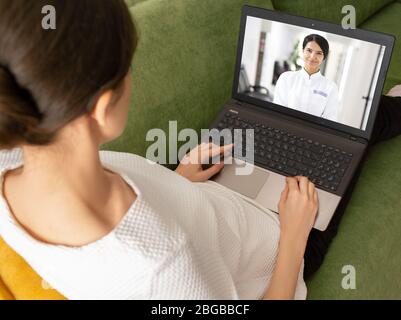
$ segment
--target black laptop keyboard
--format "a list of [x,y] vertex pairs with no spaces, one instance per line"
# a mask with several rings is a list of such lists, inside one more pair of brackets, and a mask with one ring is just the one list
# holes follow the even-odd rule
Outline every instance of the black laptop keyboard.
[[[274,128],[252,121],[244,119],[231,112],[227,112],[217,126],[217,130],[230,129],[233,135],[233,129],[254,129],[254,161],[259,164],[272,170],[288,176],[307,176],[316,186],[329,191],[336,191],[351,161],[353,155],[336,147],[324,144],[302,137],[293,134],[280,129]],[[243,130],[242,150],[234,145],[234,156],[244,159],[246,155],[245,130]]]

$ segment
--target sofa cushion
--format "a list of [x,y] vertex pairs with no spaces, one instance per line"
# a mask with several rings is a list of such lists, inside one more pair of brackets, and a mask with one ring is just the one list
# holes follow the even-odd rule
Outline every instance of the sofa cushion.
[[15,299],[4,282],[0,276],[0,300],[13,300]]
[[401,2],[395,2],[384,8],[361,25],[361,28],[371,30],[377,31],[394,35],[396,38],[395,45],[390,65],[388,72],[384,89],[384,92],[387,93],[390,88],[397,84],[401,84],[401,12]]
[[318,0],[304,0],[300,1],[288,0],[273,0],[274,9],[291,13],[298,15],[322,20],[335,23],[341,23],[344,16],[341,9],[346,5],[351,5],[355,7],[356,11],[356,20],[357,26],[374,14],[379,10],[390,3],[394,2],[394,0],[340,0],[336,1]]
[[42,280],[25,261],[25,260],[7,245],[1,237],[0,238],[0,299],[9,299],[16,298],[14,299],[32,300],[39,299],[54,300],[63,299],[63,297],[55,290],[42,285]]
[[118,140],[104,146],[103,149],[132,152],[141,155],[145,155],[147,147],[154,142],[145,142],[147,130],[154,128],[160,128],[168,132],[169,120],[177,120],[179,130],[183,128],[205,129],[231,95],[231,91],[241,10],[242,5],[246,3],[257,6],[272,8],[270,0],[226,0],[222,1],[208,0],[147,0],[131,8],[141,35],[138,48],[133,61],[133,84],[132,103],[129,113],[128,125],[124,134]]

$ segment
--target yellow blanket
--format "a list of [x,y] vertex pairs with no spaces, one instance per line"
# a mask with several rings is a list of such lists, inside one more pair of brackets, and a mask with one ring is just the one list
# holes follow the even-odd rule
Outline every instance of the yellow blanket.
[[37,300],[61,300],[65,298],[52,288],[45,282],[39,276],[25,261],[22,257],[17,254],[14,250],[7,245],[0,236],[0,300],[8,299]]

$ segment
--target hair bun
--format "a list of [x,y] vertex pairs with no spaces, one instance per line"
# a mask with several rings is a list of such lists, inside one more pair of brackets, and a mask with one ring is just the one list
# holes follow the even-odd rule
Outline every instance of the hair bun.
[[28,142],[27,137],[31,140],[36,140],[43,135],[38,128],[42,119],[42,115],[39,110],[30,93],[19,85],[12,72],[7,67],[0,65],[0,148],[13,148],[23,143]]

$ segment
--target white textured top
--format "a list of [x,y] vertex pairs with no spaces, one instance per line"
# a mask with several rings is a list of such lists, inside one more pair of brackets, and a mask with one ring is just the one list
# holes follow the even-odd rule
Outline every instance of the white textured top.
[[274,96],[274,103],[300,111],[308,113],[316,116],[325,118],[333,121],[337,121],[341,106],[338,95],[338,89],[336,84],[322,75],[320,71],[314,74],[310,75],[302,68],[301,70],[284,72],[279,78],[276,85]]
[[[279,235],[279,221],[275,213],[265,210],[243,199],[240,195],[213,182],[193,183],[167,168],[154,164],[141,157],[130,154],[104,151],[99,153],[104,167],[117,173],[134,189],[138,196],[126,214],[114,230],[99,240],[81,247],[71,247],[46,244],[35,239],[18,223],[10,211],[2,191],[0,195],[0,235],[37,273],[55,289],[69,299],[260,299],[268,287],[277,256]],[[18,149],[0,152],[0,185],[3,186],[4,172],[22,166],[22,152]],[[303,267],[299,275],[295,299],[306,299],[306,287],[302,276]]]

